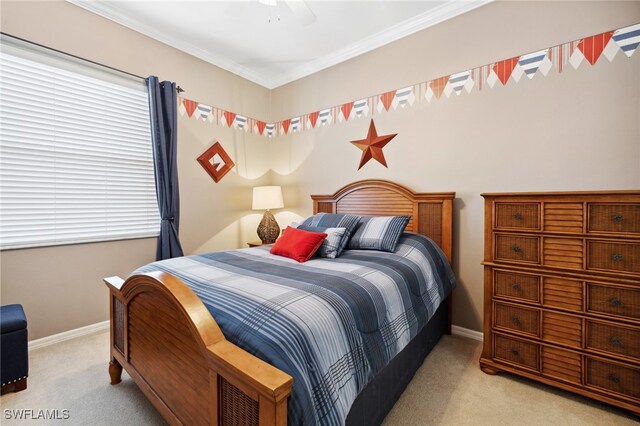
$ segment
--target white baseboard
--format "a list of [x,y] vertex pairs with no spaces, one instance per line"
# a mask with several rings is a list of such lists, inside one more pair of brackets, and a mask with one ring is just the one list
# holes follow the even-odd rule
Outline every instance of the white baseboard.
[[452,325],[452,334],[473,339],[479,341],[483,342],[483,333],[481,332],[454,325]]
[[28,349],[33,350],[48,346],[86,335],[94,334],[109,329],[109,321],[105,321],[93,324],[42,338],[33,340],[28,342]]

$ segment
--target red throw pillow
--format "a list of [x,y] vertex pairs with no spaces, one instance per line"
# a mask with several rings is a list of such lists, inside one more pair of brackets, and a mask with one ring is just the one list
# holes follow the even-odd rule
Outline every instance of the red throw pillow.
[[287,227],[280,238],[277,240],[270,250],[270,253],[291,258],[299,262],[305,262],[312,257],[315,252],[322,244],[327,235],[326,233],[312,232],[290,227]]

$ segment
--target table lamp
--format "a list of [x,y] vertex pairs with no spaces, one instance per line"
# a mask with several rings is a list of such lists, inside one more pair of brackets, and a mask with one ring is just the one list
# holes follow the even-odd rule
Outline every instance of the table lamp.
[[281,186],[262,186],[253,188],[252,210],[266,210],[260,223],[257,229],[257,233],[263,244],[269,244],[274,243],[280,233],[280,229],[278,224],[270,210],[271,209],[284,208]]

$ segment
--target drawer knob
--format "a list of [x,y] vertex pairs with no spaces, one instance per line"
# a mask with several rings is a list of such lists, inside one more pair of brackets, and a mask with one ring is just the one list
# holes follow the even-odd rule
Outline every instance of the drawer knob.
[[520,291],[521,289],[521,285],[520,287],[519,283],[513,283],[511,287],[513,287],[511,288],[517,291]]
[[622,222],[624,220],[624,216],[619,214],[616,214],[612,216],[612,221],[617,222]]
[[613,253],[615,254],[612,254],[612,260],[618,262],[619,262],[623,260],[623,255],[617,253]]
[[520,324],[521,322],[522,321],[518,317],[514,315],[513,317],[512,315],[511,321],[515,324]]
[[512,246],[512,250],[516,253],[520,253],[522,250],[520,246],[516,244]]
[[519,352],[516,348],[512,348],[511,351],[514,356],[519,356]]
[[615,336],[610,338],[610,341],[613,346],[620,346],[622,343],[621,338]]
[[608,378],[611,382],[616,383],[620,383],[620,381],[621,381],[619,376],[615,374],[609,374]]
[[522,215],[519,213],[515,213],[513,216],[513,218],[517,220],[521,220],[522,219]]
[[612,298],[610,301],[611,305],[617,307],[621,307],[623,306],[623,302],[620,299],[616,298]]

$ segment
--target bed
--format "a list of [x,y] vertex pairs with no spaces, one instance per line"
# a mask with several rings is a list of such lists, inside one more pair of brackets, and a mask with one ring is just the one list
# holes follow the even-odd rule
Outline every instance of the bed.
[[[208,296],[192,278],[204,274],[204,264],[213,271],[205,273],[220,277],[220,282],[239,281],[235,273],[259,275],[264,284],[275,274],[280,281],[287,279],[292,286],[304,286],[309,277],[321,274],[320,282],[340,282],[334,271],[328,272],[318,269],[323,262],[338,269],[348,269],[357,263],[360,269],[376,263],[386,265],[392,258],[379,253],[346,253],[333,262],[312,260],[304,267],[277,260],[274,266],[265,247],[183,258],[172,262],[155,264],[140,269],[124,281],[116,276],[104,279],[110,291],[111,343],[111,359],[109,369],[112,384],[119,384],[123,367],[162,415],[172,424],[209,424],[278,425],[310,423],[335,424],[379,424],[398,398],[426,356],[444,333],[451,333],[451,300],[449,288],[432,297],[440,303],[429,308],[419,308],[411,318],[425,316],[425,324],[417,322],[411,333],[411,340],[400,345],[384,343],[388,359],[377,362],[368,358],[366,366],[358,366],[358,357],[349,357],[349,371],[344,380],[337,372],[332,385],[349,394],[345,397],[325,391],[333,405],[349,404],[336,414],[329,412],[319,420],[308,421],[309,407],[318,406],[301,403],[306,400],[300,386],[302,382],[318,384],[309,378],[316,370],[314,362],[298,362],[312,373],[291,372],[287,363],[256,350],[249,344],[260,337],[247,329],[236,332],[229,328],[227,312],[211,306],[219,299],[232,299],[220,290]],[[453,193],[416,193],[391,181],[367,180],[349,184],[331,195],[312,196],[314,213],[346,213],[370,216],[406,215],[411,217],[400,243],[407,253],[418,247],[426,246],[424,235],[440,246],[443,262],[451,261],[451,234]],[[368,324],[353,326],[373,336]],[[267,363],[249,352],[256,353],[274,364]],[[265,304],[261,303],[250,312],[264,309]],[[294,390],[291,405],[288,411],[288,399]],[[274,323],[286,320],[274,315]],[[328,351],[337,345],[324,345]],[[362,318],[376,318],[375,313]],[[229,341],[221,329],[227,330]],[[333,356],[323,354],[319,359]],[[428,311],[428,317],[419,312]],[[258,319],[265,322],[265,315]]]

